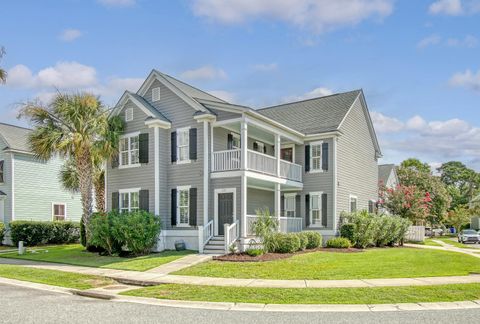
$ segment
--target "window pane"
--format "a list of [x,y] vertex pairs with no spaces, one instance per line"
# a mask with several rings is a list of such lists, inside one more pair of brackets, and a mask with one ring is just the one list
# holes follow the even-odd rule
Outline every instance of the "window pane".
[[130,194],[130,209],[138,209],[139,207],[139,193],[137,192],[133,192],[131,193]]
[[319,208],[319,197],[318,195],[314,195],[311,197],[312,201],[312,208],[311,206],[312,210],[320,209]]
[[320,220],[320,211],[318,210],[312,210],[312,222],[313,224],[317,224],[321,223]]
[[189,224],[189,211],[188,207],[181,207],[179,208],[180,218],[180,224]]
[[189,190],[181,190],[179,196],[179,206],[187,206],[188,208],[189,200]]
[[313,145],[312,148],[312,157],[319,157],[321,154],[321,145]]
[[131,151],[131,158],[130,162],[131,164],[135,164],[139,163],[139,151],[138,149],[136,150]]
[[124,138],[120,139],[120,151],[127,151],[128,149],[128,138]]
[[189,151],[188,147],[180,147],[179,150],[179,160],[182,161],[188,160],[189,156]]
[[127,193],[121,193],[120,196],[120,207],[122,211],[125,209],[128,211],[129,205],[129,194]]
[[130,149],[133,150],[138,149],[139,147],[139,137],[137,136],[135,136],[130,138]]

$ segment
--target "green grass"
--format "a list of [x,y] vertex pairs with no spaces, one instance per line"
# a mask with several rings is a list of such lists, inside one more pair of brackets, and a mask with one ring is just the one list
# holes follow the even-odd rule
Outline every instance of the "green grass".
[[459,284],[432,286],[384,287],[362,288],[309,288],[295,289],[273,288],[225,287],[186,285],[168,284],[123,292],[124,295],[162,299],[219,302],[232,302],[278,304],[373,304],[396,303],[439,302],[473,300],[480,299],[480,284]]
[[436,242],[435,242],[430,238],[427,239],[426,238],[424,242],[419,242],[415,244],[419,244],[431,246],[439,246],[441,247],[442,245]]
[[[35,248],[31,249],[24,255],[19,255],[15,252],[0,254],[1,258],[10,258],[59,263],[74,265],[115,269],[122,270],[145,271],[175,260],[193,252],[191,251],[166,251],[159,253],[155,253],[145,256],[130,258],[123,258],[115,256],[101,256],[97,253],[93,253],[85,251],[84,247],[78,244],[64,245],[59,246]],[[31,253],[32,250],[37,250],[37,253]]]
[[12,250],[16,248],[12,246],[10,246],[0,245],[0,251],[8,250]]
[[32,268],[14,265],[0,265],[0,277],[38,283],[82,290],[99,287],[106,286],[114,283],[115,282],[104,277],[58,271]]
[[212,261],[191,267],[176,272],[173,274],[212,277],[239,278],[282,279],[354,279],[441,276],[467,275],[472,272],[480,273],[480,259],[467,255],[454,252],[409,248],[384,248],[382,249],[370,249],[357,253],[323,252],[314,252],[297,255],[291,258],[266,262],[230,262]]
[[462,248],[473,249],[477,249],[476,247],[472,246],[474,244],[465,244],[459,243],[457,238],[455,237],[436,237],[432,239],[441,241],[448,244],[452,245],[456,247]]

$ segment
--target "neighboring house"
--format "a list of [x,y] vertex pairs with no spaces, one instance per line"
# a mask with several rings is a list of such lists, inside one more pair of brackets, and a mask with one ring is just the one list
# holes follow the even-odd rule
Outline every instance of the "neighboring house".
[[243,249],[252,237],[251,225],[257,218],[256,211],[266,207],[279,221],[281,231],[315,230],[327,237],[338,234],[340,212],[367,209],[378,199],[378,159],[381,153],[362,90],[358,90],[256,110],[246,107],[229,103],[153,69],[137,93],[125,92],[113,111],[125,120],[126,128],[120,142],[120,153],[107,168],[107,209],[132,210],[141,208],[162,216],[163,228],[157,249],[172,249],[176,240],[183,240],[189,249],[212,251],[222,250],[237,241]]
[[380,186],[384,186],[387,188],[392,188],[390,189],[396,188],[399,183],[398,174],[397,176],[396,167],[394,164],[385,164],[383,165],[379,165],[378,168],[378,174],[379,184]]
[[82,212],[79,194],[73,194],[63,189],[59,174],[63,161],[57,157],[47,162],[37,159],[30,150],[27,141],[27,136],[31,130],[11,125],[0,123],[0,221],[6,224],[14,220],[39,221],[66,220],[79,221]]

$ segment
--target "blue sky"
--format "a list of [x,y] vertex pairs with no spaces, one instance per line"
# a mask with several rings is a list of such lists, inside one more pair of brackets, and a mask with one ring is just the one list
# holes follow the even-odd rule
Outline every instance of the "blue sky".
[[448,160],[459,160],[480,171],[480,0],[245,0],[191,0],[169,1],[129,0],[2,1],[2,12],[7,12],[0,21],[0,45],[4,45],[7,53],[0,63],[9,73],[7,84],[0,87],[0,121],[22,125],[24,121],[16,119],[16,104],[37,97],[46,102],[57,89],[68,91],[82,89],[100,94],[107,105],[114,105],[124,89],[135,90],[153,67],[233,102],[257,107],[360,88],[364,89],[384,154],[383,162],[398,162],[413,155],[435,165]]

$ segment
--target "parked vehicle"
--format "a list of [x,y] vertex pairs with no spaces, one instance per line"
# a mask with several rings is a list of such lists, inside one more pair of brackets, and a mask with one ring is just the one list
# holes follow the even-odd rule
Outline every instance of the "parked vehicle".
[[461,230],[458,236],[458,242],[463,243],[480,243],[480,235],[474,230],[471,229]]

